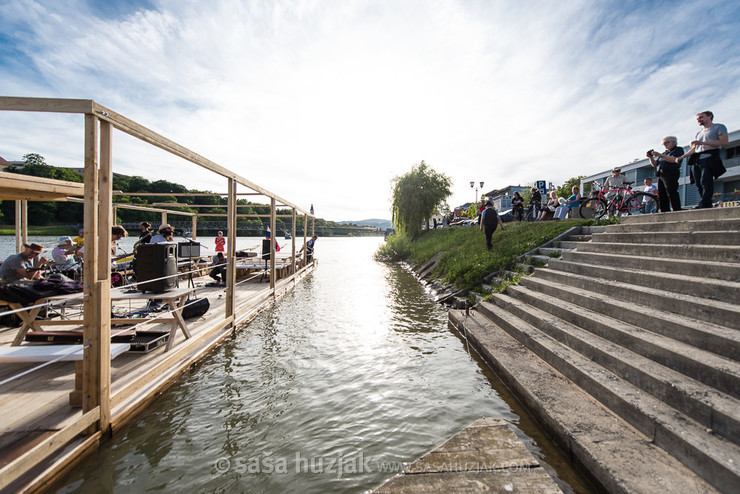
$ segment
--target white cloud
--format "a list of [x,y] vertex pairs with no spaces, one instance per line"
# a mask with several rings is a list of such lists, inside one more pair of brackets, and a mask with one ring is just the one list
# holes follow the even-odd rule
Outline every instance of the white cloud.
[[[386,1],[261,1],[182,2],[156,1],[154,9],[135,8],[111,18],[96,18],[83,2],[5,2],[0,9],[13,25],[31,34],[17,43],[28,54],[40,79],[28,82],[10,77],[1,83],[5,94],[92,98],[302,206],[315,205],[318,216],[338,220],[388,216],[390,180],[422,160],[455,181],[452,205],[473,199],[468,181],[485,181],[485,189],[542,179],[558,183],[578,174],[590,174],[641,155],[667,133],[688,141],[695,129],[693,112],[710,107],[729,128],[739,109],[737,35],[730,27],[728,6],[718,3],[646,6],[608,2],[540,2]],[[116,137],[117,171],[182,182],[190,187],[224,190],[223,179],[214,179],[129,139]],[[4,154],[39,151],[56,164],[81,155],[81,143],[45,147],[25,116],[9,129],[3,122]],[[708,32],[692,39],[702,7],[710,12],[705,17],[723,37],[715,41]]]

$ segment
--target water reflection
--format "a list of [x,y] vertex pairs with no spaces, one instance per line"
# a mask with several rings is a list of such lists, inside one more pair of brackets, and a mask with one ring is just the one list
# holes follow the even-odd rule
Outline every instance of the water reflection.
[[[458,338],[448,332],[446,314],[407,271],[373,262],[371,256],[382,238],[337,239],[323,238],[317,246],[318,269],[271,310],[264,312],[235,338],[224,343],[180,383],[161,395],[144,415],[126,427],[67,480],[62,492],[100,492],[100,486],[114,485],[116,492],[183,490],[226,492],[359,492],[372,488],[396,472],[381,470],[381,463],[412,461],[482,415],[517,419],[497,394]],[[346,466],[370,465],[351,472],[326,471],[330,459],[345,461]],[[265,461],[270,460],[273,471],[267,472]],[[276,468],[285,462],[286,472]]]

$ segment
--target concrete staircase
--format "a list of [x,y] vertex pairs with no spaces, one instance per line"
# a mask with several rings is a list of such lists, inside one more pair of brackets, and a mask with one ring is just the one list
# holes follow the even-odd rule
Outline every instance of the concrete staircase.
[[[687,468],[687,473],[674,465],[662,477],[674,476],[689,485],[691,472],[722,492],[737,492],[740,484],[740,324],[740,207],[625,217],[620,225],[614,225],[565,251],[516,285],[476,306],[470,319],[460,314],[450,314],[451,321],[471,328],[485,339],[485,332],[503,331],[572,382],[611,412],[615,419],[638,430],[649,443],[663,449],[642,463],[668,463],[660,455],[669,454]],[[635,472],[620,472],[619,460],[607,465],[592,475],[610,491],[640,492],[668,486],[661,482],[640,484]],[[589,464],[587,447],[571,447],[570,453],[583,465]],[[648,464],[644,476],[660,476]],[[554,433],[570,434],[565,426],[557,425]],[[488,349],[492,359],[497,359],[495,350]],[[561,420],[556,417],[539,417],[544,420]],[[513,370],[510,379],[518,379]],[[573,439],[561,439],[561,444]]]

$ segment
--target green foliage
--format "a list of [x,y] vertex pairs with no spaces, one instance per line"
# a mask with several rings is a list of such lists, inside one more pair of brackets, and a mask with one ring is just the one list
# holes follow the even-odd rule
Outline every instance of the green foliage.
[[468,208],[466,214],[469,219],[474,219],[478,216],[478,211],[479,203],[472,203]]
[[376,255],[376,259],[393,262],[405,258],[415,265],[422,265],[439,252],[445,252],[431,274],[437,278],[463,289],[474,289],[479,287],[486,276],[505,268],[514,262],[518,257],[562,233],[573,226],[587,224],[589,220],[565,220],[567,221],[528,223],[505,223],[505,231],[497,230],[492,237],[493,249],[489,252],[485,246],[485,235],[476,227],[456,227],[424,231],[415,241],[410,241],[400,236],[388,241]]
[[405,235],[401,234],[387,235],[385,244],[381,245],[374,255],[374,259],[381,262],[399,262],[408,258],[411,254],[411,243]]
[[401,176],[393,178],[393,197],[392,210],[397,229],[411,239],[417,238],[421,233],[421,227],[424,222],[428,223],[433,213],[451,193],[451,180],[446,176],[433,170],[422,161],[419,165],[414,166],[411,171]]
[[[580,180],[585,177],[581,174],[580,176],[574,177],[567,180],[564,184],[557,188],[557,193],[559,197],[569,198],[572,194],[572,186],[580,186]],[[581,191],[582,197],[585,191]]]

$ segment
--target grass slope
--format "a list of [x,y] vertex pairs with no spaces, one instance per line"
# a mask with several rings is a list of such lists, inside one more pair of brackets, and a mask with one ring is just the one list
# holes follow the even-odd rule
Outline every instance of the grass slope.
[[407,260],[417,267],[421,266],[439,252],[445,252],[431,274],[446,283],[452,283],[460,289],[474,289],[480,286],[484,277],[506,267],[523,254],[552,239],[574,226],[592,224],[592,220],[569,220],[527,223],[506,223],[504,232],[499,229],[493,235],[493,247],[491,251],[486,250],[484,233],[476,227],[457,227],[425,231],[420,238],[412,242],[401,236],[388,237],[388,241],[376,252],[376,259],[389,262]]

